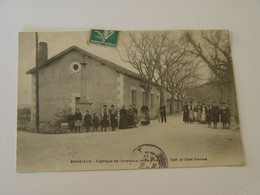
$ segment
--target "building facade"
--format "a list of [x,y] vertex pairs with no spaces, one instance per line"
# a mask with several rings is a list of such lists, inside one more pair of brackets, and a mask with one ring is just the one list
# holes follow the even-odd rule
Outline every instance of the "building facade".
[[211,104],[213,101],[217,103],[218,104],[220,104],[224,102],[227,103],[228,99],[228,92],[226,88],[226,86],[222,85],[218,82],[211,81],[213,82],[208,82],[201,85],[193,88],[188,91],[187,94],[187,98],[188,96],[190,101],[196,102],[198,101],[203,102],[207,104]]
[[[38,77],[39,101],[39,123],[47,123],[54,122],[59,114],[66,111],[75,112],[76,108],[80,108],[83,115],[87,108],[91,114],[97,113],[98,115],[105,103],[109,108],[112,104],[116,106],[118,110],[124,105],[127,107],[130,105],[135,104],[138,110],[145,104],[144,91],[139,85],[140,79],[141,79],[139,75],[127,69],[92,54],[75,46],[69,48],[49,59],[47,59],[48,52],[46,43],[40,43],[39,54],[40,65],[28,71],[27,74],[32,74],[32,104],[31,121],[35,123],[37,110],[36,99],[36,77]],[[160,103],[160,92],[154,87],[150,95],[150,100],[147,104],[150,110],[151,117],[156,117]]]

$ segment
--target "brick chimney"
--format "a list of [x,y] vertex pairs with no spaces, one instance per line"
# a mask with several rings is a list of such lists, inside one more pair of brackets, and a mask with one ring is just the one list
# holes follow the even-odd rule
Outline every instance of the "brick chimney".
[[48,47],[46,42],[41,42],[39,43],[38,58],[38,65],[41,65],[45,63],[48,59]]

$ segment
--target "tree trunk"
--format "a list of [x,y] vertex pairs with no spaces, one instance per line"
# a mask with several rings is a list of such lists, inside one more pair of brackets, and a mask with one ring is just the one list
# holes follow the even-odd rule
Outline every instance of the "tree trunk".
[[174,97],[175,96],[171,95],[170,102],[170,114],[174,114]]
[[180,110],[178,111],[183,111],[183,100],[181,100],[180,103]]
[[236,95],[235,86],[236,85],[232,84],[231,85],[227,87],[228,93],[228,103],[227,101],[229,108],[230,106],[231,117],[234,117],[236,124],[239,124],[239,118],[238,109]]
[[165,93],[164,89],[161,89],[160,92],[160,104],[166,105],[165,104]]
[[146,107],[147,105],[149,109],[150,95],[151,89],[146,89],[145,92],[145,100],[144,104]]
[[163,77],[161,75],[161,80],[160,78],[161,82],[161,85],[159,89],[160,93],[160,104],[162,104],[166,106],[165,103],[166,105],[165,98],[165,82]]
[[177,101],[177,111],[180,111],[180,105],[179,107],[180,99],[179,95],[178,94]]

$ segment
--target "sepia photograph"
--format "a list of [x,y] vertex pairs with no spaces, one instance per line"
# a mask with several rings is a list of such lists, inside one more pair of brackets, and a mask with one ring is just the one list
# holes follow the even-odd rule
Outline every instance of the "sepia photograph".
[[244,165],[244,156],[239,117],[239,108],[237,101],[234,70],[235,66],[232,59],[231,40],[232,33],[227,30],[182,30],[148,31],[124,31],[93,29],[89,31],[61,32],[19,32],[17,131],[17,147],[16,172],[40,172],[104,170],[144,169],[191,167],[225,166]]

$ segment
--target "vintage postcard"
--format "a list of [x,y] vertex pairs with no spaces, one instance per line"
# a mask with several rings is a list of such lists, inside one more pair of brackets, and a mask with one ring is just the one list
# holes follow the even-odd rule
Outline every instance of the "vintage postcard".
[[93,170],[146,169],[188,167],[244,165],[244,156],[241,140],[238,109],[231,51],[230,34],[229,30],[201,30],[151,31],[124,31],[93,29],[89,31],[71,32],[19,32],[18,100],[17,123],[17,172],[68,171]]

